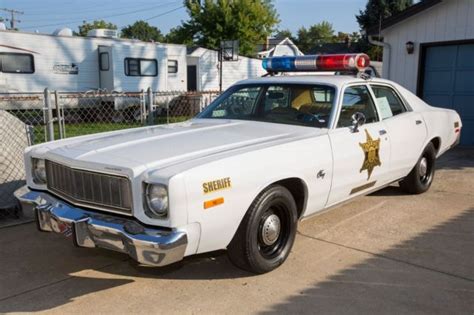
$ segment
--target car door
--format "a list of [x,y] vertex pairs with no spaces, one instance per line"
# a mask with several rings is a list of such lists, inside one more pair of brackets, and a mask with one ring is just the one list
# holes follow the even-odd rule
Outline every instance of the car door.
[[408,110],[409,108],[404,102],[395,88],[389,85],[377,83],[370,83],[370,87],[373,93],[382,120],[386,126],[386,130],[390,139],[391,150],[390,163],[390,176],[393,180],[397,180],[407,175],[414,166],[420,157],[427,134],[426,128],[421,114]]
[[[333,154],[333,175],[332,184],[327,206],[332,205],[368,191],[384,184],[388,181],[390,152],[390,144],[385,125],[380,119],[372,96],[366,84],[346,86],[340,96],[339,112],[336,118],[336,124],[329,132],[329,136]],[[352,126],[352,115],[357,112],[364,114],[367,121],[356,130]]]

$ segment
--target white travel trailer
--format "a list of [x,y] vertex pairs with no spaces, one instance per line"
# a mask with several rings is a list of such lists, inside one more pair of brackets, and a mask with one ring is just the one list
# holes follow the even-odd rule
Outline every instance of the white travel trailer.
[[93,90],[101,90],[125,92],[136,92],[149,87],[154,91],[186,90],[186,46],[180,45],[144,42],[136,40],[118,38],[117,31],[107,30],[95,30],[90,32],[87,37],[72,36],[72,32],[66,29],[57,31],[52,35],[4,30],[0,31],[0,93],[22,93],[41,92],[46,88],[63,92],[81,92]]

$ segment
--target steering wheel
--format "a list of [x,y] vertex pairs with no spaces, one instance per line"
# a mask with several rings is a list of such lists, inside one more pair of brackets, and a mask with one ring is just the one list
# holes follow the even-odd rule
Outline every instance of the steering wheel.
[[318,125],[325,126],[329,117],[329,115],[323,114],[315,114],[303,113],[299,113],[296,118],[299,121],[306,123],[315,123]]
[[237,104],[233,104],[228,107],[229,112],[233,115],[238,115],[242,113],[242,105]]

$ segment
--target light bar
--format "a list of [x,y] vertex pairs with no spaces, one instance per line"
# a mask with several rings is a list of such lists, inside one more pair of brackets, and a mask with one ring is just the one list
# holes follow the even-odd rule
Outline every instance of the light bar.
[[262,67],[268,72],[282,72],[327,71],[361,71],[367,68],[370,64],[370,58],[365,54],[343,54],[321,55],[293,56],[282,56],[263,59]]

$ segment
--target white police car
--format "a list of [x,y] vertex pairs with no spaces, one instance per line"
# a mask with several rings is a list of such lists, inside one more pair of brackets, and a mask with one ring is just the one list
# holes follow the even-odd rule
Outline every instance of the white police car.
[[[338,76],[307,76],[272,76],[239,82],[231,87],[195,118],[187,122],[163,126],[156,126],[78,137],[30,147],[25,154],[27,170],[27,186],[15,192],[23,207],[36,211],[39,229],[71,235],[76,245],[83,247],[101,247],[126,253],[142,264],[161,266],[181,260],[185,256],[227,248],[231,260],[239,267],[257,273],[267,272],[281,265],[287,257],[294,242],[298,220],[362,194],[367,194],[398,181],[402,189],[410,193],[421,193],[428,190],[433,180],[436,159],[459,141],[461,123],[459,115],[454,111],[431,107],[407,90],[393,82],[356,75]],[[320,56],[280,57],[264,60],[263,64],[269,73],[292,71],[335,71],[362,70],[369,64],[368,56],[361,54]]]

